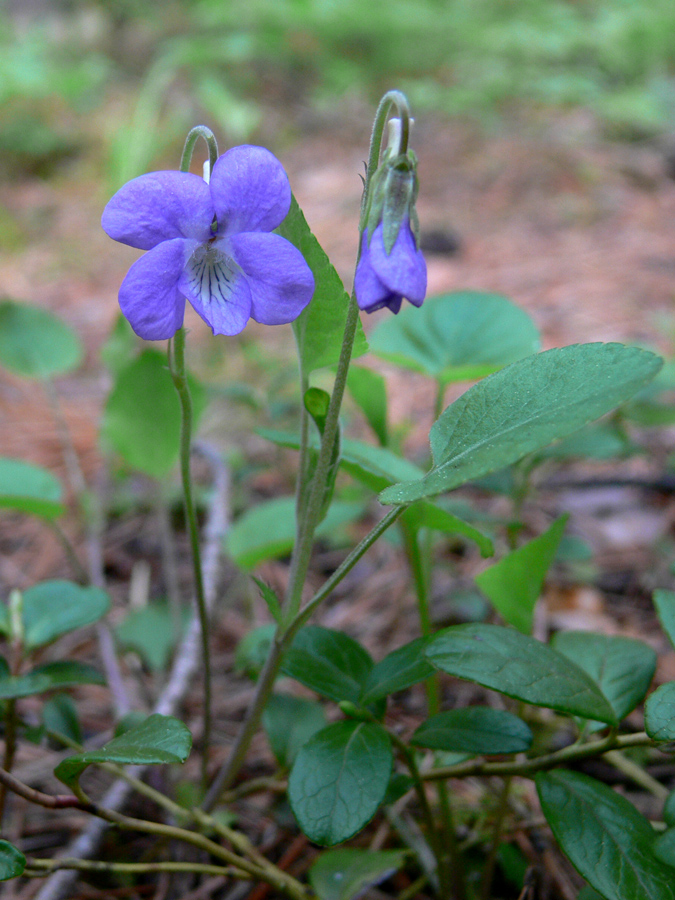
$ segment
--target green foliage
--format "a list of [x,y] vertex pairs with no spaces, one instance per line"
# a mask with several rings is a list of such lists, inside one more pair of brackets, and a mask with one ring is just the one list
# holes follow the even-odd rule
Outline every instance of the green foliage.
[[585,344],[554,349],[518,361],[479,382],[446,409],[431,429],[430,440],[434,466],[421,481],[395,485],[383,491],[379,498],[384,504],[401,504],[448,491],[464,483],[500,469],[576,430],[586,423],[601,416],[629,397],[656,375],[663,361],[650,352],[615,344]]
[[299,631],[282,664],[283,672],[316,692],[337,702],[346,700],[358,705],[364,685],[373,667],[372,658],[362,646],[346,634],[318,626],[307,626]]
[[416,746],[450,752],[491,755],[526,752],[532,744],[533,736],[528,726],[519,718],[505,711],[476,706],[463,709],[455,709],[432,716],[418,727],[411,738],[411,743]]
[[[349,298],[336,271],[311,231],[294,197],[291,210],[277,231],[301,251],[315,277],[315,292],[311,303],[293,324],[302,372],[306,378],[315,369],[334,365],[338,362],[343,341]],[[368,346],[362,329],[359,324],[351,356],[355,358],[367,352]]]
[[15,459],[0,457],[0,508],[9,509],[32,514],[48,519],[53,519],[61,515],[65,510],[62,501],[62,487],[59,481],[48,471],[40,467]]
[[309,873],[310,883],[319,900],[351,900],[362,895],[365,890],[382,882],[403,866],[406,854],[400,851],[373,851],[354,848],[329,851],[322,853],[311,866]]
[[672,869],[657,860],[653,852],[655,834],[647,820],[626,799],[598,781],[580,773],[563,770],[538,773],[536,783],[543,811],[560,846],[581,875],[607,900],[638,900],[672,900],[675,896]]
[[62,635],[97,621],[109,611],[110,599],[106,591],[93,587],[82,587],[72,582],[56,580],[40,583],[26,590],[22,595],[23,643],[26,650],[30,651],[50,643]]
[[135,764],[147,765],[152,764],[183,763],[189,755],[192,739],[189,729],[181,722],[173,717],[156,714],[152,714],[140,724],[133,726],[118,737],[114,738],[98,750],[88,751],[66,758],[54,770],[55,776],[69,787],[77,783],[82,772],[91,764],[105,762],[112,762],[120,765]]
[[475,528],[437,504],[427,501],[420,501],[407,508],[401,517],[403,524],[417,532],[421,528],[428,528],[449,535],[459,535],[475,542],[478,546],[483,557],[488,557],[494,555],[494,547],[491,539]]
[[566,657],[544,644],[514,630],[486,624],[466,624],[443,629],[434,636],[426,647],[425,655],[434,666],[451,675],[477,683],[524,702],[553,709],[563,713],[602,721],[611,724],[616,724],[616,715],[596,684],[585,672]]
[[26,864],[26,858],[20,851],[9,842],[5,840],[0,840],[0,881],[8,880],[20,876],[24,871]]
[[645,706],[645,730],[652,739],[658,741],[675,741],[675,682],[669,682],[656,689],[647,699]]
[[667,590],[659,589],[654,592],[653,599],[654,604],[661,625],[672,646],[675,647],[675,592]]
[[[127,464],[157,479],[165,478],[177,462],[180,449],[180,403],[169,372],[166,357],[157,351],[148,349],[121,369],[107,401],[101,426],[103,440],[122,456]],[[204,389],[188,375],[193,404],[193,418],[196,423],[205,404]]]
[[67,661],[63,660],[44,664],[33,669],[25,674],[13,676],[6,674],[0,678],[0,699],[15,699],[44,693],[50,691],[82,684],[105,684],[105,681],[98,671],[89,665],[74,661]]
[[435,670],[425,658],[423,652],[427,642],[427,638],[417,638],[411,642],[393,651],[371,669],[366,678],[363,687],[362,703],[370,703],[383,698],[390,694],[407,688],[433,675]]
[[420,310],[408,305],[398,315],[383,320],[370,337],[371,351],[382,358],[436,379],[443,384],[482,378],[506,365],[538,351],[540,344],[538,331],[529,316],[506,298],[499,295],[465,291],[427,298]]
[[43,725],[47,731],[57,735],[61,735],[78,744],[82,744],[82,730],[75,705],[70,697],[66,694],[56,694],[44,704],[42,712]]
[[263,716],[263,723],[272,751],[280,765],[288,768],[292,765],[301,747],[315,734],[327,725],[323,708],[319,703],[287,694],[276,693],[271,696],[266,706]]
[[531,633],[535,605],[542,589],[547,572],[555,557],[568,517],[562,515],[546,532],[508,554],[476,577],[476,584],[489,599],[505,621],[527,634]]
[[385,796],[391,771],[393,758],[389,737],[381,726],[369,722],[343,721],[328,726],[317,733],[300,749],[290,775],[288,793],[290,804],[302,830],[314,843],[330,847],[346,840],[362,828],[374,815]]
[[75,332],[60,319],[42,308],[5,299],[0,304],[0,364],[16,375],[31,379],[46,380],[73,370],[81,364],[84,352],[82,344]]
[[176,617],[167,602],[151,602],[141,608],[131,610],[115,628],[115,634],[120,645],[125,649],[135,651],[151,671],[163,671],[168,664],[179,636],[176,632],[184,629],[190,618],[190,609],[186,607],[181,608]]
[[361,366],[351,366],[347,378],[347,387],[353,398],[361,410],[381,445],[386,446],[388,442],[387,411],[387,401],[385,380],[380,374]]

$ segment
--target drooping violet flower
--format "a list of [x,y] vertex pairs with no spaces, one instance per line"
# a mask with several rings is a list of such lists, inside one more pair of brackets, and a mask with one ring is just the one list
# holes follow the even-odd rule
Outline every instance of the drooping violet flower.
[[265,148],[245,145],[230,149],[215,161],[209,183],[194,174],[166,170],[142,175],[125,184],[111,199],[103,212],[102,227],[111,238],[148,252],[132,265],[119,290],[120,308],[136,333],[146,340],[170,339],[183,324],[186,297],[215,334],[235,335],[241,332],[250,318],[265,324],[282,324],[294,321],[313,298],[314,278],[302,255],[289,241],[272,232],[286,217],[291,204],[291,191],[286,173],[278,160]]
[[401,119],[391,119],[388,124],[390,129],[389,144],[382,160],[371,180],[361,225],[362,231],[359,262],[356,269],[354,286],[357,303],[360,309],[370,313],[387,306],[394,314],[399,312],[403,299],[407,299],[417,307],[421,306],[426,293],[427,273],[425,260],[419,248],[419,229],[415,207],[418,188],[416,155],[404,145],[407,137],[402,141]]

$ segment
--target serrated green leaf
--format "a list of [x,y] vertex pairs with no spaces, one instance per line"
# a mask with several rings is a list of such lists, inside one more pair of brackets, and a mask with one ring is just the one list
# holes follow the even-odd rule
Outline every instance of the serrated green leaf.
[[142,723],[131,728],[118,737],[114,738],[103,747],[97,750],[84,752],[65,759],[54,770],[55,776],[65,784],[71,786],[76,783],[84,769],[93,763],[112,762],[121,765],[183,763],[187,758],[191,749],[192,737],[188,728],[176,718],[153,713]]
[[655,858],[653,851],[655,834],[648,821],[624,798],[605,785],[583,774],[565,770],[537,773],[536,784],[544,814],[561,848],[581,875],[607,900],[673,900],[675,896],[675,881],[671,870]]
[[319,703],[287,694],[272,694],[267,703],[262,720],[272,751],[280,765],[290,768],[301,747],[315,734],[327,725],[323,708]]
[[[349,303],[349,298],[335,269],[310,229],[300,208],[293,196],[290,212],[276,231],[299,249],[313,273],[315,280],[314,298],[293,324],[303,374],[307,376],[315,369],[335,365],[339,359]],[[368,346],[362,328],[359,322],[351,356],[355,358],[367,352]]]
[[616,724],[616,717],[610,705],[593,680],[566,657],[546,645],[510,628],[474,623],[449,627],[437,633],[427,645],[425,655],[434,666],[451,675],[477,683],[527,703],[553,709],[564,713]]
[[[130,466],[158,479],[165,478],[177,462],[180,448],[180,403],[169,371],[166,355],[148,348],[120,370],[105,407],[101,427],[102,437]],[[204,390],[194,378],[188,376],[193,408],[193,421],[197,421],[205,406],[206,398]]]
[[72,582],[61,580],[55,580],[39,583],[23,592],[22,613],[24,628],[24,646],[29,650],[45,645],[66,633],[93,623],[106,614],[110,607],[110,599],[106,591],[93,587],[83,587]]
[[105,684],[105,680],[99,672],[91,666],[73,661],[57,661],[42,665],[23,675],[0,678],[0,699],[16,699],[66,687],[82,684]]
[[393,757],[389,737],[378,724],[352,721],[342,721],[326,727],[316,734],[301,748],[296,758],[289,780],[288,793],[289,801],[300,827],[310,840],[321,845],[330,846],[345,841],[366,825],[375,814],[386,793],[392,767]]
[[657,657],[652,648],[642,642],[622,636],[611,636],[582,631],[557,632],[552,641],[552,646],[589,674],[598,685],[614,710],[618,721],[622,720],[644,699],[655,672]]
[[401,518],[404,523],[415,530],[424,527],[450,535],[459,535],[475,542],[484,558],[494,555],[494,546],[492,540],[474,527],[436,504],[429,501],[419,501],[406,509]]
[[462,709],[455,709],[432,716],[417,728],[410,740],[413,745],[450,752],[492,755],[525,752],[530,748],[533,736],[528,726],[519,718],[505,711],[476,706]]
[[319,900],[351,900],[362,895],[366,889],[381,883],[404,865],[406,857],[406,852],[393,850],[383,851],[374,851],[355,848],[348,848],[321,853],[309,869],[309,881]]
[[346,700],[355,704],[359,703],[362,691],[373,666],[372,658],[363,647],[347,634],[318,626],[306,626],[299,631],[283,661],[281,671],[318,693],[337,702]]
[[658,588],[653,595],[653,600],[662,629],[668,638],[672,646],[675,647],[675,592]]
[[506,622],[526,634],[531,633],[535,606],[541,592],[547,572],[554,559],[569,516],[563,515],[547,531],[508,554],[478,575],[475,580],[476,584],[488,598]]
[[396,316],[382,321],[370,336],[371,351],[382,358],[432,377],[444,383],[481,378],[521,358],[537,352],[540,345],[539,334],[531,318],[504,296],[472,291],[462,291],[428,298],[421,309],[405,308]]
[[390,653],[372,668],[366,678],[360,702],[366,704],[376,701],[397,691],[403,690],[433,675],[435,670],[424,656],[423,652],[427,642],[427,638],[418,638]]
[[32,379],[45,380],[72,371],[80,365],[84,354],[82,343],[76,333],[59,318],[42,308],[6,299],[0,303],[0,365],[17,375]]
[[350,366],[347,378],[347,387],[353,398],[361,410],[381,445],[385,446],[388,442],[387,411],[387,401],[385,379],[378,373],[361,366]]
[[5,840],[0,840],[0,881],[5,881],[20,876],[23,872],[26,866],[26,858],[20,851],[9,842]]
[[430,472],[420,481],[398,484],[384,490],[380,497],[384,504],[402,504],[448,491],[502,468],[597,419],[627,399],[655,376],[662,363],[661,359],[648,351],[616,344],[586,344],[553,349],[516,362],[476,384],[445,410],[431,429],[430,440],[434,464]]
[[675,682],[669,682],[656,689],[647,699],[645,703],[645,730],[652,739],[658,741],[675,741]]
[[40,467],[14,459],[0,457],[0,507],[33,514],[49,519],[59,517],[65,510],[62,500],[62,487],[59,481],[48,471]]
[[[295,497],[282,497],[260,504],[244,513],[229,530],[225,539],[226,550],[236,564],[245,569],[252,569],[262,561],[283,556],[291,551],[296,537],[295,516]],[[335,501],[330,505],[325,519],[318,527],[316,532],[318,536],[334,535],[337,528],[357,519],[361,514],[363,507],[361,503]]]

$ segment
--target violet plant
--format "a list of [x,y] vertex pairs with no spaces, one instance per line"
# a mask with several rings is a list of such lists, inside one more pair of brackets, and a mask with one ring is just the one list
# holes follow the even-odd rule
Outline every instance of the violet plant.
[[[219,157],[213,134],[201,125],[189,134],[179,172],[150,173],[124,185],[105,207],[102,225],[112,238],[147,252],[132,266],[120,289],[120,306],[135,332],[145,340],[168,340],[169,379],[163,355],[152,349],[114,361],[125,337],[117,332],[105,353],[115,379],[102,426],[107,441],[128,463],[161,483],[179,460],[193,567],[195,613],[185,641],[200,641],[204,692],[200,741],[201,785],[189,804],[143,779],[144,766],[185,762],[193,740],[187,726],[174,716],[175,689],[171,683],[150,714],[132,720],[118,701],[122,729],[104,742],[84,743],[74,703],[63,693],[45,702],[36,739],[48,736],[70,750],[54,769],[68,792],[56,794],[23,782],[12,773],[17,741],[31,730],[21,699],[103,679],[91,666],[64,660],[35,665],[34,655],[64,634],[101,619],[110,605],[95,568],[87,573],[57,522],[64,511],[61,487],[50,473],[17,460],[0,460],[1,506],[34,515],[58,530],[80,584],[54,580],[11,595],[0,617],[9,652],[0,674],[5,746],[0,778],[0,811],[10,794],[49,810],[74,809],[124,830],[156,838],[157,857],[140,861],[34,856],[6,840],[0,841],[0,879],[95,871],[113,877],[193,876],[265,884],[280,897],[351,900],[400,870],[399,899],[489,900],[515,831],[528,828],[514,785],[534,779],[543,814],[561,848],[588,885],[579,895],[617,900],[674,900],[675,796],[629,753],[666,754],[675,739],[672,681],[647,696],[656,666],[656,653],[640,640],[578,632],[561,632],[548,642],[532,637],[535,605],[566,528],[564,516],[530,541],[519,538],[522,485],[513,489],[514,509],[506,550],[475,579],[494,607],[495,619],[435,629],[430,610],[436,535],[459,537],[493,557],[497,541],[457,513],[446,494],[516,464],[527,474],[551,443],[567,437],[639,393],[658,374],[662,360],[646,350],[614,344],[575,345],[539,353],[538,335],[530,319],[504,298],[472,291],[428,298],[416,216],[417,164],[409,145],[411,118],[406,98],[396,90],[385,95],[376,114],[364,186],[353,292],[351,298],[304,220],[279,161],[262,147],[235,147]],[[302,405],[298,432],[262,432],[271,442],[298,450],[297,494],[246,512],[229,532],[226,547],[242,568],[252,570],[260,560],[290,550],[287,589],[282,597],[259,581],[271,622],[241,645],[239,657],[255,675],[254,697],[230,747],[213,737],[210,638],[217,611],[206,579],[215,546],[198,527],[191,468],[193,420],[203,404],[199,386],[186,370],[184,315],[186,299],[217,335],[237,336],[251,318],[265,324],[292,323],[298,351]],[[419,635],[376,662],[352,636],[309,622],[365,553],[396,522],[419,604]],[[371,334],[373,353],[436,381],[436,399],[427,470],[406,459],[389,426],[383,377],[350,361],[368,348],[358,314],[386,307],[394,314]],[[319,847],[332,848],[356,836],[384,809],[386,848],[357,846],[319,852],[305,881],[265,855],[230,815],[250,794],[285,792],[301,832]],[[40,311],[0,304],[0,364],[53,390],[52,377],[78,364],[72,337]],[[339,507],[334,497],[338,470],[344,470],[387,510],[310,597],[307,577],[316,536]],[[598,756],[665,803],[657,829],[622,794],[573,767]],[[145,819],[126,814],[109,797],[92,799],[80,781],[88,766],[102,767],[161,812]],[[388,697],[424,682],[428,714],[409,734],[387,715]],[[444,710],[446,674],[495,692],[494,703]],[[263,726],[278,764],[270,778],[242,779],[253,738]],[[372,428],[377,445],[342,436],[339,411],[347,388]],[[473,809],[451,788],[457,780],[502,779],[495,807],[486,788],[481,808]],[[65,432],[65,444],[86,523],[95,532],[98,518]],[[675,593],[663,588],[654,599],[665,633],[675,645]],[[325,704],[276,690],[279,675],[295,680],[334,706],[327,725]],[[106,679],[115,692],[120,672],[104,626],[98,628]],[[205,138],[210,152],[203,179],[188,172],[197,139]],[[527,871],[512,890],[523,899],[533,895],[537,860],[523,860]],[[477,382],[444,409],[445,387],[455,381]],[[315,371],[329,367],[335,371],[331,394],[311,382]],[[561,747],[552,733],[563,719],[576,736]],[[37,896],[52,899],[68,889],[50,878]],[[200,851],[194,858],[172,858],[176,842]],[[630,715],[645,700],[645,730],[637,730]]]

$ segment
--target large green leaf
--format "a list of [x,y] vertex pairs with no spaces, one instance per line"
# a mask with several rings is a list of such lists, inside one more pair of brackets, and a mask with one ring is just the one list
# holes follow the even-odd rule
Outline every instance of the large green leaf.
[[294,761],[300,748],[316,733],[327,725],[323,707],[317,702],[286,694],[271,694],[265,709],[262,722],[273,752],[280,765],[290,767]]
[[49,519],[56,518],[64,512],[65,508],[62,502],[62,485],[49,471],[34,465],[15,459],[0,457],[0,507],[33,514]]
[[618,721],[622,720],[644,699],[655,672],[657,657],[652,648],[641,642],[630,638],[577,631],[558,632],[552,641],[553,647],[589,674],[598,685],[614,710]]
[[435,670],[426,659],[423,652],[427,642],[427,638],[418,638],[390,653],[371,669],[365,680],[361,702],[366,704],[380,699],[390,694],[407,688],[433,675]]
[[24,630],[24,645],[29,650],[45,645],[65,633],[95,622],[106,614],[110,606],[110,600],[107,592],[95,587],[84,587],[61,579],[39,583],[23,592],[22,611]]
[[0,699],[16,699],[66,687],[82,684],[105,684],[105,681],[99,672],[90,666],[76,661],[56,661],[42,665],[23,675],[14,676],[6,675],[0,679]]
[[86,751],[65,759],[56,768],[54,772],[57,778],[69,786],[76,782],[86,767],[93,763],[110,762],[122,765],[129,764],[150,764],[183,763],[188,757],[191,747],[192,739],[189,729],[175,717],[152,714],[140,724],[133,726],[118,737],[114,738],[98,750]]
[[347,634],[318,626],[306,626],[299,631],[282,663],[282,672],[318,693],[336,702],[347,701],[358,703],[363,689],[373,665],[372,659],[366,650]]
[[0,840],[0,881],[5,881],[20,876],[24,871],[26,864],[26,858],[20,851],[9,842],[5,840]]
[[381,357],[444,382],[481,378],[523,357],[537,352],[540,344],[537,328],[528,315],[503,296],[473,291],[463,291],[428,298],[421,309],[406,307],[395,317],[388,318],[381,322],[370,337],[371,351]]
[[670,682],[660,686],[648,697],[645,703],[645,729],[647,733],[653,740],[662,741],[675,741],[675,682]]
[[516,362],[476,384],[445,410],[431,429],[430,440],[434,466],[422,480],[395,485],[384,490],[380,498],[385,504],[401,504],[447,491],[502,468],[564,436],[606,413],[624,401],[655,376],[662,363],[661,359],[648,351],[616,344],[586,344],[553,349]]
[[302,831],[315,843],[328,846],[343,842],[360,830],[373,816],[385,796],[391,772],[393,759],[389,736],[378,724],[350,721],[341,721],[323,729],[313,736],[299,751],[289,778],[288,793],[289,801]]
[[411,743],[417,746],[450,752],[491,755],[524,752],[530,748],[533,736],[528,726],[519,718],[507,712],[486,707],[475,706],[467,708],[450,710],[433,716],[420,725],[411,738]]
[[[252,569],[264,560],[280,557],[291,551],[296,537],[295,512],[295,498],[283,497],[274,499],[258,505],[246,511],[229,530],[225,540],[227,552],[236,564],[245,569]],[[318,527],[316,533],[319,537],[333,535],[338,527],[358,518],[363,510],[362,503],[335,501],[330,506],[325,518]]]
[[629,801],[598,781],[580,773],[564,770],[538,773],[536,783],[544,814],[561,848],[583,877],[607,900],[673,900],[675,896],[675,880],[671,869],[656,859],[653,850],[655,833],[647,821]]
[[394,850],[374,851],[356,848],[345,848],[321,853],[312,865],[309,872],[309,881],[319,900],[352,900],[363,895],[366,889],[382,882],[403,866],[407,852]]
[[[177,462],[180,448],[180,403],[168,367],[165,355],[153,349],[146,349],[120,371],[106,404],[101,425],[102,438],[131,466],[155,478],[165,478]],[[205,394],[203,389],[193,378],[188,378],[193,401],[193,415],[195,422],[204,408]]]
[[540,595],[547,572],[554,559],[561,540],[568,516],[564,515],[560,518],[544,533],[508,554],[478,575],[475,580],[477,585],[490,600],[505,621],[527,634],[531,633],[535,604]]
[[530,704],[550,708],[564,713],[616,724],[616,716],[610,705],[593,680],[566,657],[544,644],[510,628],[474,623],[449,627],[437,633],[426,647],[425,655],[432,664],[448,674],[474,682]]
[[[316,369],[337,364],[340,355],[349,302],[349,298],[336,271],[308,225],[297,201],[293,197],[290,212],[276,231],[300,250],[314,275],[315,281],[315,290],[313,298],[309,305],[293,323],[302,371],[305,376]],[[362,355],[369,349],[364,334],[359,322],[353,347],[352,358]]]
[[402,522],[415,530],[425,527],[449,535],[459,535],[475,542],[478,546],[483,557],[488,557],[494,555],[494,546],[492,540],[474,527],[437,504],[427,501],[419,501],[407,508],[402,515]]
[[662,627],[672,646],[675,647],[675,592],[663,589],[657,589],[653,595],[653,601]]
[[44,380],[72,371],[80,365],[84,354],[82,343],[76,333],[59,318],[42,308],[4,299],[0,304],[0,364],[12,372],[23,377]]

